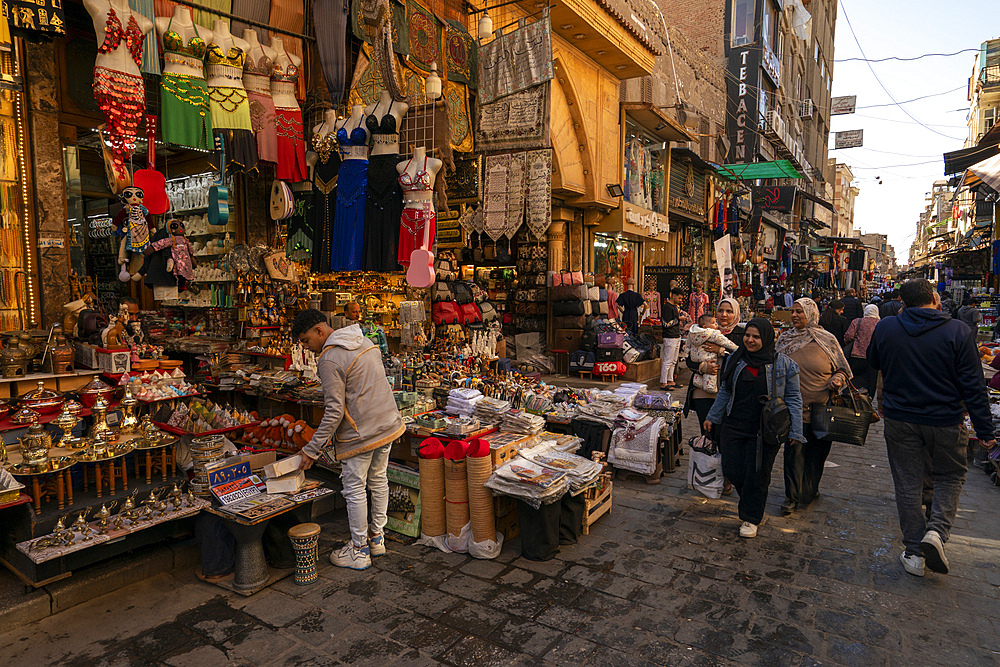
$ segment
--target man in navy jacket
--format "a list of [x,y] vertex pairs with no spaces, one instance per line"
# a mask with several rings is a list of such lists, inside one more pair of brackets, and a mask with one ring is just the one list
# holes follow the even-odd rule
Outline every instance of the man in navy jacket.
[[[934,572],[948,573],[948,564],[942,544],[947,541],[957,509],[967,470],[966,456],[968,432],[964,424],[964,413],[968,412],[977,437],[989,450],[995,446],[994,432],[984,377],[975,341],[968,327],[940,310],[930,281],[919,279],[905,282],[899,291],[905,308],[896,316],[884,319],[876,326],[867,354],[869,364],[883,373],[883,409],[888,457],[894,482],[897,508],[905,549],[900,558],[905,571],[923,577],[925,565]],[[930,518],[926,520],[921,505],[925,457],[932,462],[934,489]]]

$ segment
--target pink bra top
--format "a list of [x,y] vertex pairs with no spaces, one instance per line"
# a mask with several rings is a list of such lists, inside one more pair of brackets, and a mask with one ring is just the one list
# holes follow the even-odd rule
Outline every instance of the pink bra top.
[[425,154],[424,160],[423,169],[415,172],[415,178],[411,178],[408,170],[413,158],[411,157],[403,171],[399,176],[398,180],[403,189],[410,191],[417,190],[431,190],[432,188],[430,175],[427,170],[427,158]]

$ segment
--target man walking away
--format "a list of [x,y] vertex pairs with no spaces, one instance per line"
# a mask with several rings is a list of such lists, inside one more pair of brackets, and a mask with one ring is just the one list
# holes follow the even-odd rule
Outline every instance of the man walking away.
[[841,300],[844,304],[844,309],[843,316],[849,324],[853,320],[863,316],[863,307],[861,302],[856,296],[856,292],[854,288],[849,288],[845,291],[845,295]]
[[958,306],[950,292],[944,292],[941,298],[942,310],[954,317]]
[[963,300],[962,306],[958,309],[957,318],[961,321],[969,328],[972,333],[974,343],[979,333],[979,323],[982,319],[982,315],[971,296],[966,296]]
[[[360,326],[355,323],[335,331],[320,310],[308,309],[295,316],[290,335],[318,356],[317,370],[324,391],[325,411],[312,439],[301,450],[303,470],[310,468],[323,449],[328,449],[342,465],[341,477],[352,539],[344,547],[331,553],[330,560],[335,566],[361,570],[371,566],[370,557],[385,554],[384,529],[387,519],[389,487],[386,473],[391,443],[403,434],[405,429],[386,377],[379,348],[362,334]],[[368,523],[368,490],[372,498],[372,524]]]
[[835,336],[839,344],[843,347],[845,340],[845,334],[849,324],[848,320],[842,316],[845,308],[843,301],[837,300],[833,300],[823,313],[819,320],[820,326],[827,331]]
[[[904,568],[910,574],[923,577],[925,565],[934,572],[948,573],[948,562],[944,550],[958,507],[967,469],[966,456],[968,432],[964,424],[964,411],[968,411],[976,435],[988,450],[996,446],[983,372],[974,338],[965,325],[939,310],[932,284],[924,278],[905,282],[900,290],[904,308],[899,315],[879,321],[866,355],[871,366],[882,371],[884,380],[882,409],[885,417],[885,438],[895,490],[897,509],[905,548],[899,557]],[[921,507],[925,462],[928,454],[932,464],[934,486],[930,520],[926,519]]]
[[888,297],[885,302],[880,305],[879,310],[880,319],[897,315],[903,307],[900,297],[899,290],[893,289],[888,295]]

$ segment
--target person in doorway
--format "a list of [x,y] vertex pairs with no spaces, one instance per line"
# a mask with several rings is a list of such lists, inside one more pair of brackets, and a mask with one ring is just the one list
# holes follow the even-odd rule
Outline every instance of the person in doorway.
[[747,324],[742,345],[724,364],[717,397],[702,426],[706,432],[721,424],[719,439],[724,474],[739,493],[738,513],[742,523],[738,534],[746,539],[755,537],[764,514],[773,464],[780,447],[766,444],[762,437],[761,411],[768,396],[782,397],[788,406],[791,419],[790,445],[802,442],[802,400],[799,387],[799,369],[792,359],[775,351],[773,327],[765,318],[754,318]]
[[857,298],[855,289],[851,288],[846,288],[844,297],[841,300],[844,305],[843,317],[850,323],[852,321],[863,316],[863,309],[861,301]]
[[903,307],[898,290],[893,289],[888,293],[887,298],[879,307],[879,315],[880,319],[897,315]]
[[693,324],[698,322],[700,317],[708,313],[709,301],[709,297],[704,291],[704,282],[700,280],[696,280],[694,287],[694,291],[690,294],[688,301],[688,309],[689,321]]
[[864,310],[864,316],[851,322],[844,337],[844,349],[854,376],[854,385],[859,389],[865,389],[870,399],[874,400],[877,386],[877,370],[873,369],[867,361],[867,350],[870,344],[872,334],[880,320],[878,307],[870,303]]
[[802,297],[792,305],[792,328],[781,335],[776,344],[777,351],[790,357],[799,366],[804,441],[786,444],[784,454],[785,499],[781,507],[784,516],[810,504],[817,496],[825,462],[831,448],[831,442],[816,437],[809,424],[812,403],[826,404],[832,393],[843,388],[853,375],[848,362],[839,343],[834,336],[818,325],[818,307],[812,299]]
[[352,323],[360,321],[361,317],[361,307],[359,303],[352,300],[345,305],[344,312],[345,319]]
[[[977,438],[991,453],[991,458],[999,454],[982,367],[974,338],[968,334],[965,325],[937,309],[933,285],[923,278],[905,282],[900,289],[904,308],[898,316],[884,320],[876,326],[866,357],[872,367],[883,372],[885,437],[904,549],[899,558],[905,571],[916,576],[924,576],[925,566],[935,572],[947,573],[950,568],[943,546],[948,541],[966,476],[968,433],[963,414],[967,411]],[[926,517],[921,507],[927,458],[931,463],[933,487],[930,518]]]
[[844,343],[844,336],[849,324],[848,320],[842,316],[845,308],[843,301],[838,300],[833,300],[828,306],[819,319],[819,323],[821,327],[833,335],[842,346]]
[[680,348],[683,323],[689,319],[688,313],[683,308],[685,297],[685,291],[679,287],[673,287],[670,292],[670,297],[662,306],[662,331],[663,337],[660,382],[661,389],[673,391],[678,388],[675,378],[675,372]]
[[[331,553],[330,560],[335,566],[363,570],[371,565],[371,557],[385,554],[384,528],[387,521],[388,495],[387,465],[391,443],[404,433],[405,428],[395,403],[378,348],[364,336],[357,322],[336,331],[327,322],[325,315],[318,310],[306,309],[295,316],[290,335],[318,356],[317,370],[323,388],[325,407],[324,415],[311,440],[300,451],[302,458],[300,469],[309,469],[324,450],[342,464],[341,475],[352,539],[342,548]],[[368,520],[368,491],[372,497],[371,525]]]
[[619,295],[616,300],[617,305],[622,309],[621,321],[628,329],[632,335],[638,335],[639,315],[639,309],[645,302],[642,296],[635,290],[636,284],[635,279],[629,278],[626,284],[627,290]]
[[977,338],[979,330],[979,323],[982,319],[982,315],[972,296],[967,296],[963,299],[962,306],[958,309],[957,318],[966,325],[971,332],[974,343]]

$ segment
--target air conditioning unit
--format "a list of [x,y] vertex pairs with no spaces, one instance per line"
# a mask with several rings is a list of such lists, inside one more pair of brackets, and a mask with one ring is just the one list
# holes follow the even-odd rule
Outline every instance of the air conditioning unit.
[[774,138],[781,138],[786,134],[785,123],[777,111],[772,110],[767,112],[765,119],[765,134]]
[[799,104],[799,118],[810,119],[813,117],[814,110],[814,106],[811,98],[803,100]]

